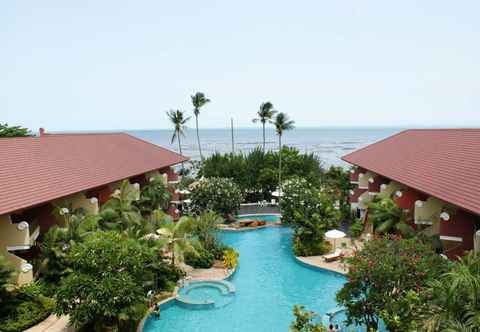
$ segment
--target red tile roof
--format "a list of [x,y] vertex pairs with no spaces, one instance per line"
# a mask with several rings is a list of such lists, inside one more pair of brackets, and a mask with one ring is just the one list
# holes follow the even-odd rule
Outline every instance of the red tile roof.
[[174,152],[123,133],[113,133],[109,134],[49,134],[38,137],[0,138],[0,215],[49,201],[55,199],[161,168],[176,164],[189,159]]
[[420,191],[480,215],[480,129],[415,129],[403,131],[395,135],[346,155],[342,159],[347,162],[364,168],[406,185]]

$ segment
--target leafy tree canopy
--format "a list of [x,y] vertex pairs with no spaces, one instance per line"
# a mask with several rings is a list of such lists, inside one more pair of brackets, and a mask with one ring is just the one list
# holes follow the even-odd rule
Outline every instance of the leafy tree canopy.
[[331,196],[327,193],[322,191],[303,178],[293,178],[283,184],[282,210],[282,221],[291,226],[294,230],[294,251],[297,256],[305,256],[323,254],[330,248],[324,240],[324,233],[329,230],[337,226],[341,216],[339,212],[336,208]]
[[[346,259],[350,267],[347,275],[348,281],[337,294],[337,301],[347,309],[348,322],[366,325],[370,328],[376,329],[380,318],[383,318],[389,331],[409,331],[409,324],[416,319],[410,310],[398,310],[400,303],[405,300],[405,296],[412,296],[409,292],[419,293],[426,287],[429,281],[441,275],[448,267],[447,261],[435,253],[432,247],[415,239],[403,239],[395,237],[382,237],[366,242],[362,250],[358,251],[351,257]],[[402,323],[399,327],[398,322]]]
[[[279,153],[271,151],[265,152],[259,147],[249,153],[225,154],[216,153],[205,159],[199,170],[199,175],[207,178],[216,177],[230,178],[237,184],[248,201],[257,201],[261,199],[270,199],[270,193],[274,191],[278,185],[278,173]],[[282,147],[282,176],[285,180],[296,176],[305,178],[314,185],[320,186],[323,169],[320,161],[314,154],[302,154],[297,149],[288,147]]]
[[95,322],[95,330],[100,331],[108,327],[121,327],[124,322],[140,319],[145,311],[145,292],[143,285],[154,278],[154,274],[148,267],[159,258],[155,251],[137,240],[128,238],[116,232],[104,232],[100,231],[91,235],[85,242],[73,246],[69,258],[72,262],[73,273],[62,280],[56,296],[57,302],[55,312],[60,315],[68,314],[73,326],[80,327],[90,322]]
[[0,123],[0,137],[22,137],[31,136],[31,133],[29,129],[21,127],[22,126],[9,126],[7,123],[3,124]]
[[227,218],[231,218],[231,216],[237,212],[243,199],[243,196],[237,184],[230,179],[226,178],[219,178],[215,177],[201,180],[196,184],[192,190],[190,195],[191,203],[190,208],[194,214],[199,215],[205,212],[213,211]]

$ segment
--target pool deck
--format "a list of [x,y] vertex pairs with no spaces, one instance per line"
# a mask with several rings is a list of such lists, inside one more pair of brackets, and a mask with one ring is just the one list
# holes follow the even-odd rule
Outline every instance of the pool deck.
[[223,268],[219,268],[211,267],[213,268],[203,269],[195,269],[187,274],[187,276],[191,278],[190,280],[223,280],[229,278],[234,272],[234,270],[230,270]]
[[[302,263],[313,267],[318,268],[324,269],[336,272],[344,275],[348,273],[348,265],[340,260],[332,262],[325,262],[323,255],[319,255],[317,256],[310,256],[300,257],[296,256],[296,259]],[[338,245],[344,243],[345,247],[341,249],[347,257],[352,254],[354,250],[357,250],[362,247],[362,241],[352,241],[350,238],[346,237],[338,240],[337,241],[337,248],[341,248]],[[333,241],[329,241],[334,245]]]
[[344,275],[348,273],[348,269],[346,264],[341,262],[342,261],[328,262],[328,263],[324,261],[323,256],[312,256],[300,257],[296,256],[296,259],[300,261],[301,263],[317,268],[333,271]]

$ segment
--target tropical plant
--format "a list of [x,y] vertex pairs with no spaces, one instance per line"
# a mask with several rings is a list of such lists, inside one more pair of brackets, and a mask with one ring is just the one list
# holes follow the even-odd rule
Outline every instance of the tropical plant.
[[426,291],[427,304],[428,309],[424,311],[423,322],[423,327],[427,332],[442,331],[480,331],[480,254],[472,251],[467,255],[454,262],[450,270],[442,275],[438,278],[431,280]]
[[340,217],[340,213],[335,207],[332,198],[325,192],[321,191],[306,180],[302,178],[292,178],[284,183],[282,210],[282,221],[292,227],[294,231],[293,240],[293,248],[295,255],[300,256],[321,255],[330,249],[328,242],[324,241],[324,236],[325,232],[337,226]]
[[215,257],[212,253],[207,250],[198,242],[194,244],[195,252],[191,251],[187,251],[184,255],[184,263],[194,268],[209,268],[213,266]]
[[[178,144],[179,153],[182,154],[181,137],[185,137],[185,131],[187,128],[186,124],[190,119],[190,117],[185,117],[184,112],[179,110],[171,110],[166,113],[174,127],[174,131],[171,138],[171,143],[173,143],[177,138]],[[182,162],[182,169],[184,172],[184,165]]]
[[99,215],[100,215],[99,225],[104,230],[126,231],[141,227],[142,223],[142,216],[136,202],[139,198],[139,192],[131,186],[128,180],[123,180],[119,188],[115,190],[111,197],[102,207]]
[[233,269],[238,265],[238,261],[239,253],[235,250],[232,248],[230,248],[224,251],[223,262],[225,268],[229,269]]
[[320,323],[313,323],[314,319],[319,315],[313,312],[305,310],[304,305],[296,305],[293,309],[293,313],[296,319],[291,323],[290,328],[290,332],[326,332],[325,327]]
[[1,297],[0,304],[0,332],[14,332],[23,331],[40,322],[47,318],[52,312],[55,306],[54,300],[46,296],[45,295],[44,286],[40,282],[36,281],[27,285],[17,288],[9,293],[7,297]]
[[398,233],[405,237],[412,237],[414,233],[411,227],[406,222],[406,214],[390,197],[380,198],[375,197],[368,205],[368,221],[372,223],[374,228],[375,233],[379,234]]
[[[199,175],[208,178],[216,177],[231,178],[240,188],[247,202],[257,202],[261,200],[271,200],[271,193],[277,187],[279,152],[268,151],[265,154],[261,148],[256,148],[249,153],[225,154],[215,153],[204,160],[199,171]],[[282,151],[282,162],[283,176],[284,180],[297,176],[305,178],[315,186],[320,187],[321,183],[323,170],[319,159],[314,154],[302,154],[297,149],[283,146]]]
[[208,251],[212,251],[219,247],[219,241],[217,237],[218,230],[217,226],[223,222],[222,217],[213,211],[208,211],[205,213],[201,214],[197,217],[195,219],[193,226],[192,235],[196,237],[199,241],[202,247]]
[[274,125],[278,136],[279,150],[278,176],[278,184],[280,192],[282,191],[282,136],[285,131],[290,130],[294,128],[294,121],[289,119],[287,114],[280,112],[275,117],[274,121],[271,121]]
[[4,124],[0,123],[0,137],[22,137],[31,136],[31,133],[29,129],[21,127],[22,126],[10,126],[6,123]]
[[364,224],[362,219],[358,218],[357,217],[351,225],[349,229],[350,236],[353,238],[357,238],[360,237],[364,229]]
[[70,323],[77,328],[92,324],[91,330],[100,331],[108,329],[125,330],[125,325],[130,326],[130,322],[140,320],[147,309],[145,301],[145,290],[143,285],[154,278],[154,274],[148,267],[153,261],[158,259],[150,249],[138,241],[112,231],[106,232],[100,231],[93,234],[82,243],[74,245],[69,256],[72,262],[73,272],[62,280],[56,294],[56,307],[55,312],[59,315],[69,315]]
[[56,284],[63,278],[72,272],[71,262],[68,257],[71,248],[76,244],[83,242],[86,237],[98,229],[98,224],[99,216],[85,215],[83,213],[71,211],[66,208],[62,208],[56,207],[55,214],[64,222],[62,227],[56,225],[50,228],[41,240],[39,245],[40,251],[37,275],[51,284]]
[[195,249],[192,244],[193,218],[188,216],[183,216],[176,223],[171,222],[167,222],[162,225],[156,232],[161,236],[167,241],[166,245],[171,255],[171,265],[175,265],[176,259],[179,261],[183,261],[184,255],[187,251],[195,252]]
[[143,214],[150,214],[153,210],[160,209],[166,211],[171,200],[172,195],[165,184],[164,179],[160,174],[156,176],[152,177],[146,185],[142,187],[139,200],[135,203]]
[[200,157],[203,161],[203,157],[201,147],[199,132],[198,119],[198,117],[200,113],[200,109],[208,103],[211,101],[209,99],[205,97],[205,94],[201,92],[198,92],[191,96],[192,105],[193,103],[194,110],[193,110],[196,122],[196,132],[199,151]]
[[324,191],[328,191],[329,193],[338,204],[338,208],[342,215],[342,220],[347,221],[351,219],[351,206],[349,200],[349,192],[353,187],[350,181],[350,172],[342,167],[336,166],[330,166],[330,168],[323,173],[322,178],[322,183],[321,185]]
[[239,187],[230,179],[226,178],[207,178],[199,181],[192,190],[190,196],[191,202],[190,209],[196,216],[209,211],[213,211],[228,219],[232,219],[237,210],[238,210],[243,199],[243,197]]
[[14,283],[14,277],[15,275],[13,266],[8,262],[7,261],[5,257],[0,255],[0,305],[6,297],[6,295],[11,289]]
[[[413,310],[398,311],[398,301],[404,301],[404,297],[408,295],[408,291],[420,292],[429,282],[445,272],[448,267],[446,260],[436,254],[431,246],[414,239],[403,239],[395,237],[382,237],[368,241],[360,251],[355,252],[353,256],[345,259],[350,267],[347,276],[347,281],[337,295],[337,302],[346,308],[348,325],[353,323],[377,330],[380,317],[389,318],[384,320],[389,331],[409,331],[404,327],[417,317],[411,315]],[[398,320],[405,324],[399,328],[397,324]]]
[[265,102],[261,104],[257,114],[258,117],[251,120],[255,123],[260,122],[262,123],[263,139],[263,152],[265,152],[266,148],[265,126],[268,121],[271,121],[276,112],[274,109],[273,104],[270,102]]

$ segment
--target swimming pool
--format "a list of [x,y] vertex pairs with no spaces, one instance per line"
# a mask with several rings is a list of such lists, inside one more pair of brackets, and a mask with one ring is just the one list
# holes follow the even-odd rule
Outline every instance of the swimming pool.
[[291,229],[284,227],[270,227],[250,232],[223,232],[221,236],[223,241],[240,251],[240,264],[237,271],[230,280],[235,286],[236,292],[230,304],[222,307],[209,310],[193,310],[174,304],[161,309],[161,317],[158,321],[150,317],[145,323],[144,332],[152,332],[156,331],[167,332],[201,332],[205,331],[220,332],[240,331],[249,332],[288,331],[290,323],[293,319],[292,309],[295,304],[304,304],[308,310],[319,312],[319,319],[330,310],[336,307],[335,295],[345,282],[345,277],[333,272],[309,268],[298,263],[291,252]]
[[279,214],[242,214],[244,215],[239,215],[236,217],[237,221],[244,220],[259,220],[267,222],[277,222],[281,221],[281,215]]

